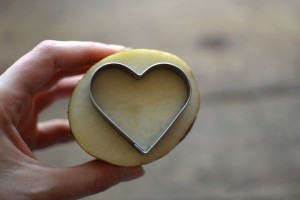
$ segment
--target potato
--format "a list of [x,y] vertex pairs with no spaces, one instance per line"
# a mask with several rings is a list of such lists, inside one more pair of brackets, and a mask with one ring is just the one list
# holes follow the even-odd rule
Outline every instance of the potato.
[[[75,89],[71,98],[69,105],[69,119],[72,132],[79,145],[88,153],[97,158],[116,165],[123,166],[134,166],[146,164],[155,161],[170,152],[185,136],[191,128],[199,110],[200,98],[197,86],[190,68],[180,58],[168,53],[154,50],[138,49],[134,49],[117,53],[106,58],[95,64],[84,76]],[[178,67],[179,71],[169,70],[173,65]],[[165,133],[157,143],[154,143],[162,134],[167,129]],[[135,141],[139,147],[132,145]],[[155,66],[153,67],[148,70],[149,66]],[[188,86],[186,79],[190,82]],[[128,139],[133,138],[134,142]],[[129,137],[125,137],[124,132]],[[141,153],[142,148],[145,152]],[[101,70],[98,66],[102,66]],[[151,151],[146,152],[147,149]]]

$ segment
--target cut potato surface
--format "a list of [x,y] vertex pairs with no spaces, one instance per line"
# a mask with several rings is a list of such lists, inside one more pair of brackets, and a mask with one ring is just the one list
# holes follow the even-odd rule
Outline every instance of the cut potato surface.
[[[93,66],[84,76],[75,89],[69,104],[69,119],[72,132],[79,145],[92,156],[110,163],[121,166],[135,166],[150,163],[160,158],[172,150],[184,137],[190,129],[195,119],[199,109],[200,100],[199,93],[190,68],[179,58],[169,53],[153,50],[137,49],[117,53],[102,60]],[[160,63],[169,63],[178,67],[182,70],[189,79],[191,91],[190,98],[185,108],[158,143],[153,148],[150,152],[144,155],[137,151],[108,121],[95,107],[92,103],[89,93],[91,78],[100,65],[111,63],[121,63],[129,67],[137,73],[141,73],[150,66]],[[157,69],[147,73],[139,79],[134,78],[132,75],[125,71],[120,69],[108,68],[94,75],[93,81],[91,85],[91,91],[96,103],[109,117],[114,122],[133,138],[142,146],[147,149],[149,146],[174,118],[186,102],[188,93],[185,82],[177,74],[170,70],[164,69]]]

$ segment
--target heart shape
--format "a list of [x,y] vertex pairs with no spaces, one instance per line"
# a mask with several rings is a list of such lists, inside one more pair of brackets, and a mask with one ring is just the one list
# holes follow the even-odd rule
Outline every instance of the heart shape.
[[190,82],[187,75],[178,67],[169,63],[158,63],[150,66],[141,72],[137,72],[125,65],[120,63],[108,63],[98,67],[91,76],[89,92],[91,101],[97,110],[111,125],[115,129],[142,154],[146,154],[160,141],[183,111],[189,102],[191,95],[191,91]]

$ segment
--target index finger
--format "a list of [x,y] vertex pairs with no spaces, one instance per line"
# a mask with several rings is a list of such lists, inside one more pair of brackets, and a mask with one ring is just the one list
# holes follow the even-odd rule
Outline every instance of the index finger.
[[107,56],[112,54],[122,49],[122,46],[114,45],[108,45],[100,43],[90,42],[64,41],[56,41],[48,40],[41,43],[28,53],[22,57],[9,68],[3,75],[3,77],[11,87],[18,89],[18,91],[23,91],[33,95],[56,73],[63,70],[73,69],[75,70],[83,66],[92,64]]

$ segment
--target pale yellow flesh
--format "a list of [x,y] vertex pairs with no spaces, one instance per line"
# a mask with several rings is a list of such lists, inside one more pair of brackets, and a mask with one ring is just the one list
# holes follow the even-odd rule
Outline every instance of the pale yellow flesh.
[[93,80],[92,89],[92,93],[99,107],[108,116],[109,120],[121,129],[141,147],[145,150],[149,149],[171,124],[181,110],[188,98],[188,89],[183,79],[173,71],[164,69],[158,69],[151,71],[144,75],[141,79],[137,79],[127,72],[117,69],[106,69],[98,73]]
[[[72,131],[75,138],[81,147],[94,157],[104,160],[110,163],[122,166],[134,166],[149,163],[165,155],[175,147],[187,133],[192,125],[198,112],[200,102],[199,93],[191,72],[187,65],[180,59],[173,55],[162,52],[150,50],[131,50],[115,54],[101,61],[88,71],[76,88],[71,99],[69,107],[69,118]],[[143,155],[139,152],[115,130],[95,108],[92,104],[89,97],[89,82],[92,74],[98,66],[110,62],[119,62],[129,66],[136,71],[141,72],[150,66],[157,63],[164,62],[170,63],[176,65],[182,69],[190,79],[192,92],[190,101],[185,109],[163,138],[148,155]],[[141,144],[147,146],[156,134],[168,123],[181,107],[185,100],[187,91],[184,84],[180,78],[167,70],[156,70],[146,75],[146,79],[142,78],[137,85],[137,80],[131,78],[123,72],[115,73],[108,71],[106,75],[110,79],[104,79],[105,84],[99,84],[97,81],[103,82],[100,77],[96,78],[93,84],[93,91],[100,89],[105,93],[93,92],[96,99],[111,117],[116,122],[136,138],[138,139]],[[175,90],[169,88],[176,85]],[[114,97],[117,92],[119,97]],[[99,86],[104,88],[97,88]]]

